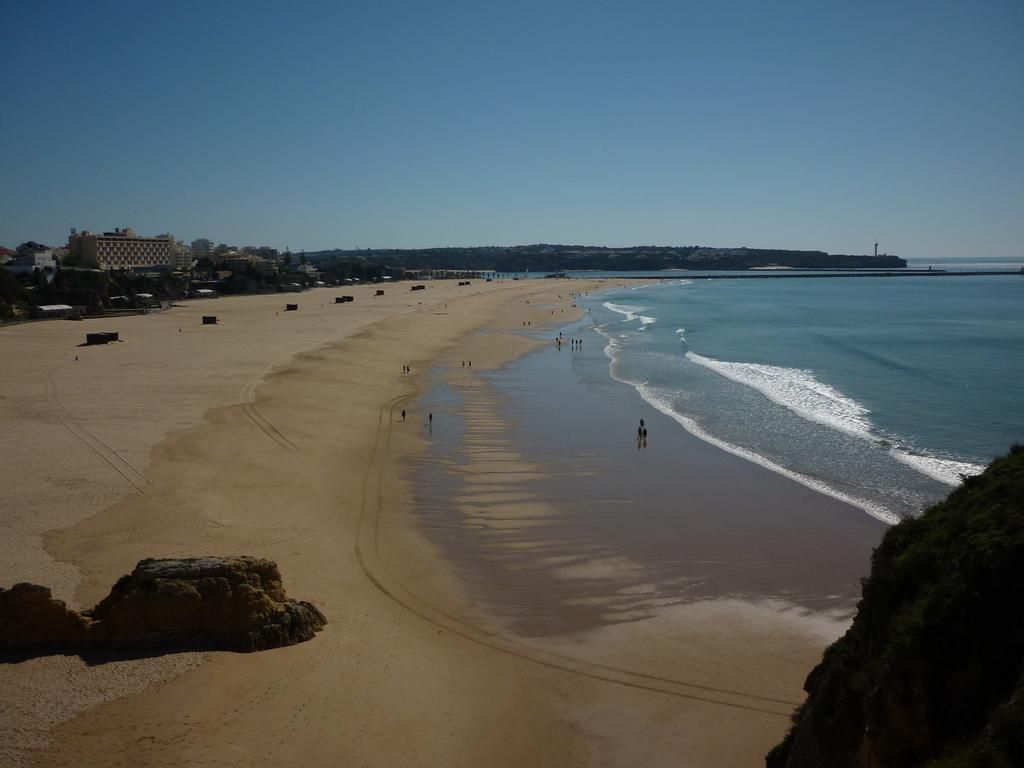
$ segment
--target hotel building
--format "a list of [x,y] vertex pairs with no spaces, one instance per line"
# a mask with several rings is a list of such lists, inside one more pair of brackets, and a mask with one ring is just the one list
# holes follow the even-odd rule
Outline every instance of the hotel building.
[[129,269],[140,267],[173,266],[177,260],[176,241],[171,234],[148,237],[139,236],[130,228],[118,229],[113,232],[107,232],[96,234],[86,231],[78,233],[73,229],[68,241],[69,255],[78,263],[82,265],[97,266],[102,269]]

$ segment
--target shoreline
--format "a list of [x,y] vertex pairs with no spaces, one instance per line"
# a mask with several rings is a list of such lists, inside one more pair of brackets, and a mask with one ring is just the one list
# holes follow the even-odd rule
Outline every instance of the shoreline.
[[[859,597],[858,584],[884,527],[862,509],[720,447],[680,428],[676,420],[650,405],[636,390],[610,373],[603,345],[557,349],[547,339],[544,346],[499,371],[439,370],[429,403],[459,418],[459,426],[415,470],[423,508],[421,519],[450,558],[499,603],[533,628],[526,632],[545,634],[544,621],[529,618],[537,603],[555,599],[566,582],[587,586],[606,580],[624,593],[611,601],[609,592],[563,595],[570,602],[551,612],[560,632],[575,629],[567,614],[601,613],[604,597],[629,617],[632,590],[668,582],[683,600],[750,598],[791,601],[810,609],[848,615]],[[641,451],[630,434],[639,417],[646,417],[652,435],[650,449]],[[566,336],[604,337],[584,319],[559,326]],[[555,580],[521,598],[517,581],[527,574],[536,582],[547,573]],[[641,532],[651,525],[664,532],[653,538]],[[739,577],[744,567],[753,575]]]

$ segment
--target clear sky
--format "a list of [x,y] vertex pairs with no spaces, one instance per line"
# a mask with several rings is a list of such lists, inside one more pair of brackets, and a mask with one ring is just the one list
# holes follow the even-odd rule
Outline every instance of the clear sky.
[[1018,0],[954,2],[601,2],[193,2],[63,2],[0,0],[0,244],[10,247],[28,239],[64,244],[69,227],[99,230],[128,225],[143,233],[302,249],[537,243],[742,245],[869,253],[876,237],[887,251],[907,256],[1018,256],[1024,254],[1024,4]]

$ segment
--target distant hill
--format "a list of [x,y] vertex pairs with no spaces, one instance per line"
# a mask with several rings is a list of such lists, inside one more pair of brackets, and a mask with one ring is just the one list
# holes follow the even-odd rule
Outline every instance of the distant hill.
[[943,502],[934,506],[917,519],[907,520],[889,530],[874,555],[856,617],[849,631],[828,649],[805,683],[809,697],[796,714],[791,732],[766,758],[768,768],[927,766],[931,768],[1007,768],[1024,765],[1024,457],[1024,447],[1015,446],[1008,456],[992,463],[982,475],[968,479]]
[[322,264],[337,261],[370,261],[398,268],[417,269],[484,269],[507,272],[575,270],[629,271],[674,269],[717,270],[739,270],[768,266],[777,266],[806,269],[855,268],[906,268],[906,261],[899,257],[886,255],[878,256],[830,254],[820,251],[809,251],[745,248],[712,248],[696,246],[637,246],[622,248],[595,246],[538,244],[505,247],[497,246],[454,248],[348,250],[328,250],[305,253],[311,262]]

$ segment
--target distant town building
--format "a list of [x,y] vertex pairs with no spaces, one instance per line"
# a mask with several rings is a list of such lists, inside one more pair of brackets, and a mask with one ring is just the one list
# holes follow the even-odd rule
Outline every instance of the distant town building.
[[46,246],[33,241],[29,241],[19,246],[12,256],[6,256],[0,263],[5,270],[15,273],[30,273],[42,270],[46,272],[47,280],[51,281],[58,267],[58,262],[53,250]]
[[73,229],[68,241],[69,255],[76,264],[83,266],[96,266],[102,269],[129,269],[151,267],[169,267],[173,264],[176,242],[172,235],[166,234],[150,237],[139,236],[130,228],[118,229],[114,231],[97,234],[86,231],[78,233]]
[[29,255],[39,253],[52,253],[52,249],[45,245],[32,241],[27,241],[18,246],[15,251],[17,255]]
[[14,258],[8,261],[9,266],[21,266],[39,269],[47,267],[57,268],[57,261],[53,249],[33,241],[29,241],[18,246]]
[[171,261],[170,265],[173,270],[184,272],[190,271],[195,261],[192,248],[184,243],[182,240],[177,240],[171,248]]
[[212,257],[214,249],[214,244],[210,239],[200,238],[192,241],[191,245],[192,255],[195,260]]
[[277,249],[267,246],[245,246],[242,251],[251,255],[260,257],[269,261],[277,263],[281,260],[281,255]]
[[214,257],[215,264],[234,273],[244,273],[253,268],[262,275],[276,274],[278,270],[276,263],[252,254],[234,251],[230,251],[226,253],[218,254]]

